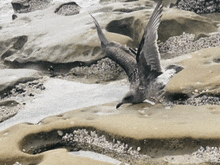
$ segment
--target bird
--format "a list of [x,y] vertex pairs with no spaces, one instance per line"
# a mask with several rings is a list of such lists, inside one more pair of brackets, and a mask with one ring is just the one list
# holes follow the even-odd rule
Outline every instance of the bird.
[[116,106],[117,109],[122,105],[128,103],[134,104],[141,103],[145,101],[155,105],[159,100],[166,92],[165,87],[166,85],[172,77],[183,69],[185,68],[177,64],[173,64],[164,69],[161,65],[160,60],[160,55],[157,43],[158,35],[158,28],[160,24],[161,20],[163,7],[162,0],[159,0],[148,22],[141,40],[139,46],[137,50],[131,48],[126,45],[123,45],[113,41],[109,41],[104,34],[99,24],[93,15],[89,13],[93,19],[98,35],[101,45],[102,51],[106,54],[104,55],[114,61],[122,67],[126,73],[130,84],[130,90],[124,97]]

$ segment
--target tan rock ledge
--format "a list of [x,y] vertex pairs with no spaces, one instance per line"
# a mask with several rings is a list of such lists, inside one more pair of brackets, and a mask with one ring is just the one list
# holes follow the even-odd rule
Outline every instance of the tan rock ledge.
[[83,129],[90,131],[96,131],[99,136],[103,135],[107,137],[106,139],[112,142],[113,139],[119,140],[131,147],[140,151],[140,154],[148,155],[155,158],[147,159],[154,161],[159,159],[163,160],[163,158],[167,156],[188,154],[189,155],[196,151],[202,146],[219,146],[220,142],[220,110],[219,106],[210,105],[202,106],[191,106],[181,105],[169,107],[162,105],[150,106],[146,103],[135,105],[123,105],[123,107],[117,110],[115,108],[116,102],[108,104],[90,107],[50,117],[44,119],[36,125],[26,123],[15,125],[0,133],[0,164],[12,164],[16,162],[24,163],[35,163],[44,164],[48,162],[49,156],[53,164],[59,164],[59,161],[55,162],[53,161],[59,153],[66,155],[59,158],[65,163],[70,159],[79,159],[77,158],[70,158],[66,159],[67,155],[67,151],[58,149],[44,152],[42,151],[35,155],[30,154],[29,149],[44,147],[45,150],[54,149],[53,144],[59,144],[63,136],[67,133],[73,133],[74,130]]
[[185,69],[180,72],[171,79],[167,87],[167,91],[171,93],[181,93],[190,94],[199,93],[207,93],[211,94],[218,95],[220,91],[220,68],[220,48],[218,47],[214,47],[216,48],[212,48],[202,49],[193,53],[190,53],[191,56],[190,56],[179,63],[185,67]]

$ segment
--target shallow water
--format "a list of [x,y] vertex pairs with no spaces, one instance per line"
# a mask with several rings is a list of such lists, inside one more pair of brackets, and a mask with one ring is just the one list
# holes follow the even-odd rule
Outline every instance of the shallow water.
[[84,157],[92,158],[92,159],[101,161],[106,162],[112,163],[116,165],[120,165],[121,163],[121,162],[117,160],[107,156],[93,152],[89,151],[80,151],[76,152],[70,152],[71,155],[74,155]]
[[47,89],[40,94],[37,94],[34,99],[30,102],[26,102],[25,108],[19,111],[17,115],[7,120],[0,124],[0,131],[8,128],[13,125],[23,122],[37,123],[44,118],[50,116],[81,108],[105,103],[119,100],[125,95],[128,90],[128,86],[125,84],[119,82],[115,82],[104,85],[100,84],[85,84],[77,82],[70,81],[58,79],[49,79],[44,85]]

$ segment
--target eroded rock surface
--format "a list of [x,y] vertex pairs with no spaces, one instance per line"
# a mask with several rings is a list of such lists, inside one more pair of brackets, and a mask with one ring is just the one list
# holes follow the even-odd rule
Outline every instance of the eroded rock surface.
[[39,72],[35,70],[25,69],[1,69],[0,72],[1,77],[5,77],[0,80],[0,94],[3,95],[7,90],[11,89],[16,85],[20,83],[24,83],[28,81],[32,81],[36,79],[38,79],[42,76]]
[[[171,59],[161,61],[164,66],[175,63],[182,65],[186,68],[173,77],[167,87],[167,94],[176,97],[178,101],[174,102],[165,99],[153,106],[146,103],[133,105],[127,104],[115,110],[117,102],[90,107],[94,105],[121,99],[128,89],[128,81],[113,82],[117,84],[85,84],[50,78],[44,85],[41,81],[31,81],[42,76],[39,72],[32,70],[23,70],[19,69],[13,70],[2,70],[2,93],[6,93],[0,103],[0,120],[1,124],[0,141],[0,164],[11,164],[15,165],[26,164],[54,165],[59,164],[111,164],[92,159],[69,155],[69,151],[88,150],[107,155],[124,163],[137,164],[192,164],[219,163],[220,147],[220,136],[219,131],[220,127],[219,74],[220,48],[208,48],[219,46],[219,34],[208,34],[218,30],[216,22],[191,12],[165,8],[159,32],[159,40],[163,42],[160,48],[166,56],[171,53]],[[113,80],[124,76],[120,67],[108,59],[103,59],[104,55],[101,50],[96,30],[93,22],[88,13],[76,10],[72,6],[56,4],[42,10],[23,14],[17,14],[17,19],[6,25],[1,25],[0,57],[4,64],[13,67],[34,67],[39,70],[49,70],[55,77],[57,72],[69,72],[57,77],[86,78],[94,79],[93,83]],[[140,2],[131,1],[127,2],[121,2],[114,3],[110,1],[99,7],[93,7],[89,10],[97,19],[109,39],[134,47],[138,45],[149,17],[154,4],[152,1]],[[30,12],[31,8],[24,5],[18,12]],[[68,17],[62,15],[76,14]],[[59,14],[54,13],[58,9]],[[76,110],[81,107],[88,107]],[[19,122],[29,122],[19,124]],[[18,110],[22,111],[17,114]]]
[[171,79],[167,87],[167,91],[173,93],[184,93],[190,95],[197,93],[197,94],[206,93],[206,94],[219,95],[220,77],[219,78],[220,72],[219,67],[220,67],[219,63],[220,53],[220,47],[215,47],[217,48],[210,48],[202,49],[196,52],[192,53],[190,53],[190,56],[186,59],[180,62],[185,68],[185,69],[180,72]]
[[[55,4],[43,10],[38,10],[34,12],[23,14],[18,14],[18,18],[9,24],[3,26],[1,41],[0,55],[5,64],[11,67],[26,67],[33,66],[38,69],[46,70],[51,66],[53,67],[55,72],[67,72],[72,68],[78,66],[89,66],[94,63],[103,58],[104,54],[102,53],[94,24],[87,12],[81,12],[73,16],[67,17],[63,17],[55,14],[55,12],[65,15],[69,15],[71,13],[68,7],[70,4]],[[138,1],[133,1],[131,2],[122,2],[109,4],[97,7],[93,7],[88,11],[95,16],[98,21],[109,39],[133,47],[137,47],[140,41],[151,12],[149,8],[155,4],[151,1],[147,1],[145,4]],[[166,9],[163,14],[162,22],[159,31],[159,40],[164,42],[171,36],[181,35],[184,32],[195,34],[202,33],[209,33],[217,30],[216,24],[206,18],[187,11],[183,11],[175,9]],[[25,26],[25,31],[23,30]]]
[[[56,148],[65,148],[68,150],[76,150],[80,149],[95,151],[103,154],[104,153],[125,163],[144,164],[152,163],[167,164],[172,164],[179,160],[183,163],[191,163],[195,164],[208,161],[205,155],[211,154],[211,149],[207,147],[218,146],[220,142],[219,126],[219,106],[212,105],[200,106],[187,106],[183,105],[169,106],[159,104],[155,106],[151,106],[146,103],[135,105],[124,105],[120,110],[115,110],[115,102],[113,103],[85,108],[46,118],[37,124],[19,124],[7,129],[1,133],[1,153],[0,162],[12,164],[16,162],[25,163],[34,163],[45,164],[49,155],[52,160],[55,155],[50,152],[62,153],[66,156],[60,158],[65,164],[70,159],[64,159],[68,154],[64,149],[61,150]],[[218,154],[218,149],[213,149],[213,153]],[[212,154],[212,160],[218,159]],[[59,165],[59,162],[52,162]],[[201,146],[205,146],[202,150]],[[85,161],[83,158],[81,161]]]
[[196,14],[192,12],[187,12],[182,10],[174,9],[169,9],[168,11],[163,13],[162,21],[160,25],[158,30],[159,40],[163,42],[165,42],[169,37],[182,35],[185,31],[185,33],[193,34],[197,35],[203,33],[207,34],[213,32],[217,32],[218,28],[217,23],[209,19],[202,16]]

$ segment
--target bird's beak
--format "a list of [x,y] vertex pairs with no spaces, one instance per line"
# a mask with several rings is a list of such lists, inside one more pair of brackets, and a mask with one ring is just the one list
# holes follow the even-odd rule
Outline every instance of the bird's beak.
[[122,102],[121,102],[117,104],[116,109],[117,109],[124,103]]

